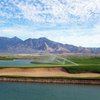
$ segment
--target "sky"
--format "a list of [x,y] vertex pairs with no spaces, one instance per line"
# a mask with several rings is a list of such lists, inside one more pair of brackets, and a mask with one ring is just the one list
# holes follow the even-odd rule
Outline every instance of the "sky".
[[59,42],[66,44],[70,44],[78,46],[89,47],[100,47],[100,0],[0,0],[0,37],[8,37],[12,38],[12,37],[16,36],[24,40],[28,38],[36,38],[45,37],[51,40]]

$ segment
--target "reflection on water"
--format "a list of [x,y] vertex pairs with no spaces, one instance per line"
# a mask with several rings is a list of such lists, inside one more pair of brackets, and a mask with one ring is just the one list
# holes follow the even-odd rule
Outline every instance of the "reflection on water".
[[23,83],[0,83],[0,100],[100,100],[100,86],[84,85],[73,85],[57,84],[42,84],[26,83],[27,84]]

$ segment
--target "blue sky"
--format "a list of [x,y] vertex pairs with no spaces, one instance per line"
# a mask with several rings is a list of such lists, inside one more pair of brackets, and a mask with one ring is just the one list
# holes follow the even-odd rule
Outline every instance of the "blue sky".
[[66,44],[72,44],[77,46],[92,47],[100,47],[100,0],[0,0],[0,36],[7,37],[12,37],[16,36],[24,40],[28,38],[33,38],[46,37],[49,39]]

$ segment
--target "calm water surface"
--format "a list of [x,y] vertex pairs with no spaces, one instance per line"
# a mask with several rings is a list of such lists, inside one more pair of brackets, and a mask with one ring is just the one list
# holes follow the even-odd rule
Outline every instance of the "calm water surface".
[[0,64],[0,66],[7,66],[5,67],[10,66],[28,66],[26,65],[31,66],[32,65],[31,62],[33,60],[24,60],[20,59],[22,60],[18,59],[20,60],[7,61],[2,61],[1,59]]
[[42,84],[26,83],[8,83],[2,82],[4,83],[0,83],[0,100],[100,100],[100,86],[88,85],[70,85],[66,84],[68,85],[62,84]]

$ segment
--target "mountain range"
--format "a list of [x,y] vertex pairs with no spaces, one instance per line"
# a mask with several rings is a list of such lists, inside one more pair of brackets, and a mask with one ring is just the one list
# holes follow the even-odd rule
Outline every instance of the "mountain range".
[[0,37],[0,52],[2,53],[6,52],[11,53],[59,53],[57,54],[61,53],[59,54],[64,53],[100,53],[100,48],[92,48],[80,47],[72,45],[59,43],[60,42],[55,42],[48,39],[44,37],[36,39],[33,39],[29,38],[25,40],[24,41],[17,37],[10,38],[4,37]]

